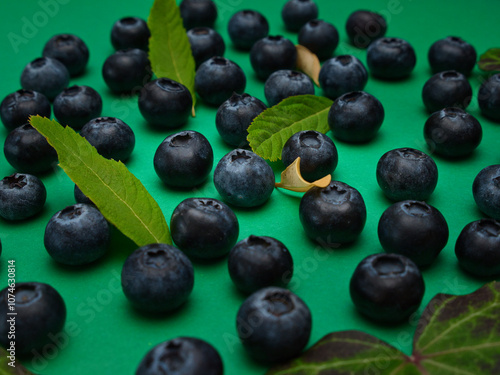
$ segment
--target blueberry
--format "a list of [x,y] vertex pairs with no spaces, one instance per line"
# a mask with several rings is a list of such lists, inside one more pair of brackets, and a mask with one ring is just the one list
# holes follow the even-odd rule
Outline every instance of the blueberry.
[[185,303],[192,291],[194,284],[194,272],[192,264],[185,254],[171,245],[156,243],[140,247],[128,256],[122,268],[121,281],[123,292],[133,307],[139,310],[149,312],[168,312],[178,308]]
[[5,140],[4,147],[4,154],[7,161],[18,171],[32,174],[36,174],[46,172],[53,168],[58,159],[57,153],[53,147],[49,145],[45,137],[41,135],[38,131],[29,124],[25,124],[16,128],[9,133]]
[[416,56],[415,51],[411,45],[406,40],[398,38],[392,38],[382,37],[369,44],[367,51],[367,64],[372,75],[379,78],[388,80],[405,78],[409,76],[413,70],[416,64]]
[[51,108],[49,100],[42,94],[38,92],[30,90],[21,89],[6,96],[2,101],[0,105],[0,117],[4,125],[9,131],[27,123],[31,115],[38,115],[50,118],[51,114]]
[[424,127],[424,137],[430,149],[440,155],[451,157],[460,157],[468,155],[478,147],[482,139],[482,129],[481,125],[477,119],[460,108],[449,107],[433,113],[426,121]]
[[147,24],[143,19],[136,17],[126,17],[121,19],[120,19],[113,24],[111,31],[111,42],[115,50],[122,50],[130,48],[137,48],[148,52],[149,45],[150,31]]
[[263,158],[253,152],[241,149],[235,149],[224,156],[218,163],[214,172],[214,185],[224,201],[239,207],[255,207],[261,205],[267,201],[271,195],[274,189],[275,181],[274,173],[272,169]]
[[304,131],[300,131],[291,136],[285,143],[282,150],[281,158],[285,166],[289,166],[300,156],[300,171],[303,178],[307,181],[313,182],[328,175],[333,173],[338,163],[338,155],[337,150],[332,140],[326,135],[314,130],[308,130]]
[[90,263],[104,256],[106,252],[110,238],[110,229],[107,221],[97,208],[91,205],[83,204],[78,203],[67,207],[53,215],[49,221],[45,229],[44,240],[44,244],[47,251],[52,258],[59,263],[70,265],[82,265]]
[[79,187],[75,184],[74,189],[74,196],[76,203],[80,203],[93,205],[94,203],[84,194],[83,193]]
[[401,201],[410,199],[422,201],[428,199],[433,192],[437,184],[438,178],[438,172],[437,167],[434,161],[431,157],[419,150],[411,148],[397,148],[387,152],[379,159],[376,169],[376,177],[379,186],[388,199],[395,201]]
[[285,25],[286,29],[290,31],[299,31],[302,26],[309,21],[317,18],[319,13],[318,7],[316,3],[311,0],[288,0],[283,7],[281,12],[281,16]]
[[68,70],[62,63],[55,59],[47,57],[42,57],[34,60],[27,65],[22,72],[20,81],[22,88],[39,92],[46,96],[51,101],[62,91],[68,86],[70,78]]
[[54,100],[53,107],[54,115],[63,126],[67,125],[76,130],[80,130],[84,125],[92,119],[100,116],[102,111],[102,99],[98,92],[89,86],[80,85],[74,85],[62,91]]
[[200,133],[193,131],[184,131],[170,135],[165,138],[158,148],[154,156],[154,168],[159,178],[168,186],[183,187],[194,187],[199,185],[206,180],[213,166],[213,150],[208,140]]
[[469,105],[472,97],[472,89],[466,77],[462,74],[456,71],[446,71],[437,73],[427,80],[423,87],[422,94],[422,99],[427,110],[431,113],[438,111],[446,107],[456,107],[464,109]]
[[228,34],[234,46],[239,49],[246,50],[250,50],[254,43],[268,35],[269,29],[269,25],[267,20],[262,13],[254,10],[245,9],[234,13],[228,23]]
[[43,49],[42,56],[53,58],[63,63],[72,77],[77,76],[83,73],[87,65],[89,58],[89,51],[87,46],[83,40],[77,36],[72,34],[57,34],[48,40]]
[[351,243],[359,237],[365,225],[367,213],[365,203],[359,191],[345,183],[337,181],[331,181],[326,188],[314,187],[304,194],[300,202],[299,211],[299,215],[304,231],[308,237],[324,246],[335,247],[341,244]]
[[231,250],[228,257],[228,269],[231,279],[237,288],[244,293],[253,293],[262,288],[272,286],[285,287],[289,282],[293,274],[293,260],[289,251],[282,242],[274,238],[266,236],[257,236],[251,235],[237,243]]
[[497,220],[500,220],[500,165],[491,165],[484,168],[478,173],[473,182],[472,191],[475,202],[479,209],[485,214]]
[[241,67],[232,61],[220,56],[215,56],[202,63],[195,73],[195,89],[199,96],[208,104],[214,106],[219,106],[235,92],[242,94],[246,86],[246,76]]
[[428,52],[428,60],[433,73],[437,73],[442,71],[455,70],[465,75],[469,75],[476,64],[477,54],[475,48],[470,44],[458,37],[454,36],[449,36],[433,43]]
[[486,117],[492,120],[496,121],[500,121],[500,73],[493,75],[481,84],[478,94],[478,103],[482,114]]
[[330,109],[328,115],[328,123],[333,135],[340,140],[348,142],[366,142],[374,138],[378,132],[383,122],[385,115],[384,109],[380,101],[372,95],[362,91],[354,91],[342,95],[335,100]]
[[263,363],[282,362],[294,358],[300,354],[309,341],[312,325],[312,318],[310,310],[303,300],[291,291],[278,287],[268,287],[259,290],[250,295],[243,303],[238,311],[236,324],[238,334],[247,353],[255,360]]
[[117,51],[108,57],[105,61],[102,68],[102,75],[105,82],[111,91],[117,94],[126,93],[133,93],[141,89],[146,83],[150,81],[152,74],[150,63],[147,52],[136,48]]
[[381,14],[366,10],[359,10],[350,14],[347,20],[345,28],[351,44],[359,48],[366,48],[373,41],[384,36],[387,30],[387,24],[385,19]]
[[29,174],[15,173],[0,180],[0,216],[8,220],[22,220],[35,215],[41,211],[45,203],[47,194],[46,189],[42,181],[34,175]]
[[190,116],[193,103],[191,94],[187,88],[182,84],[167,78],[159,78],[147,83],[140,91],[138,100],[139,110],[148,123],[155,127],[165,129],[170,129],[177,128],[185,124]]
[[286,98],[297,95],[314,95],[314,86],[310,78],[305,74],[298,71],[285,69],[287,70],[279,70],[272,73],[266,80],[264,88],[264,92],[269,106],[274,106]]
[[[11,339],[8,338],[8,333],[13,331],[11,327],[15,325],[15,350],[17,355],[27,354],[34,350],[40,350],[46,346],[53,345],[53,338],[58,335],[64,326],[66,318],[66,308],[64,300],[57,290],[50,285],[39,282],[17,282],[13,293],[7,287],[0,291],[0,315],[4,317],[0,322],[0,344],[5,348],[9,348]],[[6,314],[10,311],[12,293],[14,295],[15,303],[14,301],[16,315],[11,317]],[[11,325],[9,319],[15,319],[15,324]]]
[[216,4],[211,0],[182,0],[179,6],[180,8],[180,13],[183,20],[184,27],[188,30],[195,27],[208,27],[213,28],[218,14]]
[[380,323],[394,324],[409,318],[420,306],[425,290],[424,280],[417,266],[407,257],[397,254],[382,254],[369,255],[361,261],[356,268],[351,278],[349,287],[351,299],[359,312],[368,318]]
[[296,48],[292,42],[280,35],[275,36],[268,36],[261,39],[254,43],[250,50],[250,61],[253,69],[260,80],[265,80],[275,71],[283,69],[295,69],[296,66],[297,54]]
[[298,38],[299,44],[304,46],[316,55],[321,61],[332,57],[333,53],[337,47],[339,42],[339,35],[335,26],[330,23],[323,20],[315,19],[309,21],[303,25],[299,31]]
[[176,375],[223,375],[223,362],[218,352],[212,345],[205,341],[197,338],[189,337],[178,337],[159,344],[152,348],[144,357],[136,370],[135,375],[156,375],[162,373]]
[[187,34],[190,44],[192,52],[197,68],[204,62],[210,58],[216,56],[223,56],[225,51],[225,44],[221,35],[213,29],[208,27],[196,27],[189,30]]
[[329,97],[333,100],[342,95],[343,94],[353,91],[359,91],[363,90],[368,80],[368,74],[366,69],[362,62],[357,58],[351,55],[340,55],[325,61],[320,70],[319,77],[319,82],[325,96]]
[[180,203],[174,210],[171,218],[170,225],[172,237],[175,244],[185,253],[190,257],[201,259],[210,259],[219,258],[225,255],[229,252],[236,242],[239,234],[239,224],[236,216],[232,210],[225,204],[218,200],[210,198],[187,198]]
[[248,133],[248,128],[252,122],[260,113],[264,111],[268,107],[262,101],[255,97],[245,93],[241,94],[234,93],[231,97],[221,104],[217,111],[215,120],[217,131],[224,141],[231,146],[241,148],[246,147],[250,144],[247,139]]

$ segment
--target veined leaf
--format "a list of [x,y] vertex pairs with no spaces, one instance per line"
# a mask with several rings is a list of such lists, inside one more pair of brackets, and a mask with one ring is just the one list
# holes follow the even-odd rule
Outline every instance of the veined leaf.
[[171,238],[165,218],[157,203],[142,184],[126,167],[123,163],[107,159],[98,154],[95,148],[86,140],[69,127],[63,128],[58,122],[39,116],[32,116],[30,120],[31,125],[39,131],[57,151],[60,166],[85,195],[91,199],[108,221],[115,225],[121,232],[140,246],[158,242],[171,244]]
[[304,192],[308,191],[311,187],[318,187],[323,188],[329,185],[331,181],[331,176],[330,174],[318,180],[311,182],[306,181],[302,176],[300,170],[300,156],[295,161],[286,168],[281,174],[281,180],[279,183],[275,183],[275,187],[283,188],[289,190],[299,192]]
[[479,69],[490,72],[495,71],[500,71],[500,48],[491,48],[481,55],[477,64],[478,64]]
[[[9,358],[9,354],[4,348],[0,348],[0,375],[33,375],[33,373],[28,370],[16,359],[13,361]],[[14,364],[14,366],[9,365],[9,363]]]
[[316,54],[312,53],[309,49],[301,45],[296,45],[297,54],[297,58],[296,67],[310,77],[313,81],[318,87],[320,86],[319,81],[319,75],[321,67],[320,62]]
[[278,104],[265,110],[254,119],[248,130],[249,134],[247,138],[253,151],[262,157],[271,161],[275,161],[281,158],[281,152],[285,143],[291,136],[299,131],[306,130],[314,130],[325,133],[330,129],[327,120],[328,112],[333,102],[329,98],[311,95],[299,95],[287,98],[283,100]]

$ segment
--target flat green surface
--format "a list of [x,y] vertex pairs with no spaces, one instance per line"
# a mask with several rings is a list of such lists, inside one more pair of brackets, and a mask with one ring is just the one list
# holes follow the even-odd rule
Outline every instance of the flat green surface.
[[[300,195],[276,190],[264,206],[254,209],[234,209],[240,223],[240,240],[252,234],[274,236],[288,246],[294,258],[296,272],[289,287],[306,301],[313,314],[313,329],[309,346],[329,332],[350,329],[359,329],[375,335],[409,354],[416,320],[393,327],[373,325],[355,312],[348,293],[348,283],[355,266],[367,255],[382,251],[375,231],[380,216],[390,203],[382,194],[375,179],[375,167],[380,156],[390,149],[407,146],[420,149],[429,153],[422,134],[427,115],[421,101],[421,89],[431,74],[426,57],[428,49],[433,42],[449,35],[457,35],[474,45],[479,54],[491,47],[498,47],[498,16],[500,5],[497,0],[469,1],[341,1],[317,0],[321,17],[337,26],[342,40],[335,54],[352,53],[366,63],[366,51],[353,48],[347,42],[344,26],[349,13],[358,9],[370,9],[384,14],[389,24],[388,35],[407,39],[416,49],[418,63],[411,77],[403,81],[387,82],[370,78],[365,90],[377,97],[384,105],[386,116],[379,134],[372,142],[362,145],[350,145],[334,140],[339,152],[339,164],[333,177],[357,188],[365,199],[368,215],[365,229],[357,242],[345,248],[327,250],[305,238],[298,216]],[[235,290],[228,275],[226,259],[208,264],[195,263],[195,287],[188,303],[175,313],[162,317],[150,317],[133,311],[121,291],[120,274],[123,261],[135,248],[134,243],[115,232],[107,257],[90,266],[77,268],[58,265],[48,255],[43,246],[43,234],[47,222],[56,211],[74,203],[72,182],[57,166],[53,172],[41,176],[48,190],[48,200],[42,213],[35,218],[17,223],[0,220],[0,237],[4,246],[0,264],[0,287],[7,284],[7,260],[16,259],[16,280],[48,282],[59,291],[65,300],[68,312],[66,330],[55,345],[24,361],[29,368],[42,374],[132,374],[146,351],[160,342],[182,335],[201,337],[213,344],[221,353],[227,374],[251,375],[264,373],[266,368],[251,361],[245,354],[236,336],[235,317],[244,297]],[[135,151],[126,165],[143,183],[159,204],[167,220],[178,203],[188,197],[219,197],[211,178],[198,189],[186,191],[173,190],[163,186],[153,170],[153,155],[160,142],[172,132],[153,131],[140,116],[135,98],[121,98],[110,93],[100,75],[104,59],[113,52],[109,37],[111,26],[119,18],[131,15],[147,18],[152,1],[71,0],[1,1],[0,50],[0,98],[20,88],[19,78],[24,65],[40,55],[44,44],[53,34],[66,32],[78,35],[87,43],[91,56],[86,73],[70,83],[90,85],[101,93],[104,104],[103,115],[120,117],[134,129],[137,141]],[[487,165],[500,163],[500,124],[489,121],[479,114],[476,96],[482,77],[476,67],[470,79],[474,95],[469,111],[482,123],[484,135],[481,145],[471,157],[453,162],[433,155],[439,170],[439,183],[428,203],[438,208],[446,218],[450,229],[449,243],[432,266],[423,271],[426,287],[423,306],[438,292],[461,294],[473,291],[486,282],[466,275],[458,267],[454,253],[454,243],[462,228],[468,223],[482,217],[475,205],[471,191],[472,182],[477,173]],[[297,42],[297,35],[285,31],[279,13],[285,1],[243,0],[216,0],[219,12],[216,28],[226,40],[226,56],[239,64],[247,74],[247,92],[264,100],[263,83],[256,79],[250,65],[248,54],[234,50],[225,30],[230,17],[238,9],[251,8],[263,12],[269,20],[271,34],[282,34]],[[216,162],[231,149],[219,138],[214,121],[216,108],[207,107],[200,99],[196,109],[198,114],[183,128],[200,131],[208,137],[214,149]],[[5,176],[15,171],[0,154],[0,175]],[[278,162],[273,164],[277,179],[283,166]],[[7,130],[0,126],[0,141],[7,137]]]

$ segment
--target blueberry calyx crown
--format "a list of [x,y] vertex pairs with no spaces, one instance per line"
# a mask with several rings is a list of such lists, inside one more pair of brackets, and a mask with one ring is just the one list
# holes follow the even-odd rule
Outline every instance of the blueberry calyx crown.
[[25,176],[25,175],[20,174],[16,173],[6,177],[1,181],[5,184],[7,184],[10,189],[17,188],[21,189],[22,188],[27,185],[27,182]]
[[250,103],[251,101],[251,97],[248,93],[238,94],[237,92],[233,92],[233,93],[229,99],[228,102],[231,106],[236,107],[237,107],[241,104],[245,104],[246,105]]
[[350,192],[341,185],[336,183],[331,183],[330,185],[322,189],[322,193],[326,200],[331,203],[340,205],[348,201],[350,197]]
[[191,133],[190,135],[189,132],[183,132],[171,138],[171,145],[174,147],[184,147],[188,146],[188,145],[192,139]]
[[183,87],[179,83],[167,78],[159,78],[156,82],[157,86],[166,91],[171,92],[176,92],[183,91]]
[[269,313],[277,317],[279,317],[289,313],[293,311],[295,306],[289,295],[281,292],[272,292],[263,297],[267,304],[266,308]]
[[119,20],[119,23],[127,26],[131,26],[135,25],[138,21],[135,17],[126,17]]
[[81,205],[72,205],[74,206],[69,206],[60,211],[58,217],[62,219],[72,220],[77,218],[77,217],[81,216],[82,212],[82,208]]
[[388,254],[386,255],[382,255],[377,257],[372,260],[372,268],[376,271],[378,275],[390,277],[394,275],[399,275],[403,274],[406,270],[406,265],[397,257]]
[[149,268],[164,269],[168,264],[171,260],[171,258],[167,252],[163,249],[153,249],[146,251],[143,255],[143,264]]
[[93,122],[97,124],[102,123],[117,123],[116,118],[112,117],[99,117],[93,120]]
[[450,118],[454,118],[452,119],[459,117],[464,118],[468,115],[467,114],[463,109],[456,107],[446,107],[448,108],[443,108],[441,111],[441,118],[447,117]]
[[37,286],[30,283],[20,285],[16,286],[15,295],[16,304],[29,304],[41,297]]
[[495,186],[495,187],[500,188],[500,176],[498,175],[494,177],[493,176],[492,180]]
[[37,58],[31,62],[31,66],[34,68],[41,68],[46,65],[47,62],[47,58],[43,57],[39,57],[41,58]]
[[284,40],[283,36],[279,35],[275,35],[273,36],[269,35],[267,38],[269,41],[279,43],[277,42],[282,42],[280,41]]
[[352,56],[348,55],[339,55],[341,56],[337,56],[336,59],[341,65],[346,66],[352,63],[353,59],[352,60]]
[[359,91],[354,91],[343,95],[342,97],[342,101],[345,102],[354,102],[358,100],[359,98],[363,96],[363,92]]
[[415,149],[409,148],[402,148],[397,150],[397,152],[401,157],[405,159],[416,160],[425,159],[426,155],[420,151]]
[[55,41],[58,46],[63,46],[71,43],[73,40],[74,39],[72,35],[70,34],[61,34],[57,36]]
[[397,48],[401,46],[402,45],[402,41],[400,39],[396,38],[383,38],[381,41],[383,44],[391,48]]
[[195,35],[209,35],[210,33],[210,31],[208,27],[196,27],[192,29],[191,28],[191,33]]
[[234,162],[240,160],[244,160],[251,159],[251,156],[249,155],[244,151],[236,151],[235,153],[231,155],[231,162]]
[[203,207],[212,208],[217,210],[221,210],[222,208],[222,206],[218,203],[215,201],[211,199],[198,199],[198,203]]
[[15,92],[18,94],[18,98],[21,99],[30,100],[35,97],[35,95],[34,91],[27,89],[21,89]]
[[445,80],[458,80],[463,75],[456,71],[452,70],[448,71],[445,71],[440,74],[440,77]]
[[481,219],[476,223],[477,227],[477,230],[481,232],[484,235],[490,237],[499,237],[500,235],[500,222],[497,221],[493,219]]
[[299,140],[302,147],[305,147],[319,149],[321,146],[321,141],[318,136],[318,135],[319,134],[314,131],[308,131],[301,133],[299,136]]
[[407,201],[401,205],[402,210],[409,216],[420,217],[426,216],[431,214],[431,210],[432,211],[430,206],[424,202],[420,201]]
[[210,63],[212,65],[216,65],[223,66],[228,65],[230,64],[229,60],[221,56],[216,56],[211,58]]
[[271,246],[271,244],[269,241],[262,237],[253,235],[250,235],[247,239],[247,244],[252,247],[256,247],[267,248]]
[[75,96],[83,90],[83,88],[82,86],[74,85],[72,86],[67,88],[63,91],[65,96]]

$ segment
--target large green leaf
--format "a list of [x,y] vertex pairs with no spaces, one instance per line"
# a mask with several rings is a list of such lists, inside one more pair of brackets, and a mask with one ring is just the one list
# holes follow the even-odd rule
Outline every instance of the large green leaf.
[[165,218],[157,203],[142,184],[126,167],[123,163],[107,159],[98,154],[95,148],[86,140],[69,127],[63,128],[58,122],[39,116],[33,116],[30,120],[31,125],[39,131],[57,151],[60,165],[73,182],[78,185],[84,194],[91,199],[108,221],[115,225],[121,232],[140,246],[158,242],[171,244],[171,238]]
[[275,161],[281,158],[281,151],[286,141],[294,134],[300,131],[307,130],[314,130],[325,133],[330,129],[327,120],[328,112],[333,102],[328,98],[311,95],[300,95],[290,97],[285,99],[278,104],[264,111],[254,119],[248,130],[248,140],[253,151],[262,157],[271,161]]
[[10,355],[4,348],[0,348],[0,375],[33,375],[33,373],[28,370],[15,358],[13,359],[9,357]]
[[491,48],[481,55],[477,64],[480,69],[484,71],[492,72],[496,71],[500,71],[500,48]]

